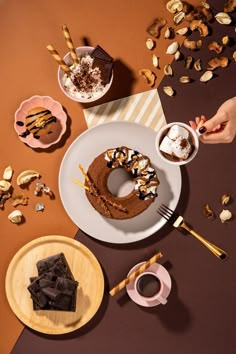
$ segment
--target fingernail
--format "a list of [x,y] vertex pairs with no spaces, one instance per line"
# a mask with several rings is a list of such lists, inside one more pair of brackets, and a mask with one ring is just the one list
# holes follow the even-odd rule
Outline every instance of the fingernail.
[[208,130],[204,127],[206,126],[203,126],[199,128],[199,132],[202,134],[206,132]]

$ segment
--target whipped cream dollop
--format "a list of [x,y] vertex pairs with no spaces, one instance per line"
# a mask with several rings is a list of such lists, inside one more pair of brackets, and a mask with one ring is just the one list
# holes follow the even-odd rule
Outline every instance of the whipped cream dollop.
[[93,63],[94,59],[87,52],[78,58],[79,62],[75,67],[74,63],[70,68],[72,72],[71,76],[64,74],[62,78],[62,84],[64,88],[68,93],[71,97],[79,99],[80,98],[87,99],[96,97],[100,96],[105,87],[102,81],[100,68],[96,67],[97,66],[93,67]]
[[139,199],[145,200],[151,198],[155,198],[157,195],[157,189],[159,182],[155,170],[151,165],[150,159],[137,151],[124,146],[106,150],[104,157],[107,162],[107,167],[112,168],[122,167],[132,174],[133,179],[134,177],[135,184],[134,189]]
[[193,147],[191,143],[191,136],[188,130],[183,127],[179,125],[176,124],[172,126],[171,127],[161,142],[160,147],[160,151],[167,155],[172,159],[174,158],[178,160],[185,160],[189,157],[193,150]]

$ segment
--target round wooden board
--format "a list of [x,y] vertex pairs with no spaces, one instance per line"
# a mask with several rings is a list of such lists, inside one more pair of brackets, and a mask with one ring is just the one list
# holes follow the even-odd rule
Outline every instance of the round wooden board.
[[[15,314],[24,324],[37,331],[48,334],[64,334],[75,330],[86,324],[96,313],[102,301],[104,290],[104,279],[102,270],[99,263],[96,258],[90,250],[78,241],[64,236],[53,235],[38,238],[30,242],[21,248],[13,258],[7,270],[5,286],[7,298],[11,308]],[[76,308],[75,312],[40,310],[34,311],[31,297],[27,287],[30,283],[29,278],[38,275],[36,266],[36,262],[42,259],[56,254],[63,252],[75,279],[79,282],[77,293]]]

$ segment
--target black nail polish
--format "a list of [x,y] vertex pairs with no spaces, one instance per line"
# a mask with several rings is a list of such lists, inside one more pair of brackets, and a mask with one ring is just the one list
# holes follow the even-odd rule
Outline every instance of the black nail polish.
[[203,126],[199,128],[199,132],[202,134],[206,132],[208,130]]

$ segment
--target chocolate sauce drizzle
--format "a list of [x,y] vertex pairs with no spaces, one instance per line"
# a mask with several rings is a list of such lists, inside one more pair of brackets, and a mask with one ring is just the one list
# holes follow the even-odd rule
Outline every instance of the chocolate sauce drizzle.
[[[24,138],[25,138],[31,133],[32,133],[34,138],[36,139],[40,139],[40,136],[37,134],[49,124],[53,122],[56,122],[57,118],[56,117],[51,115],[51,111],[47,109],[46,109],[39,112],[32,114],[30,114],[26,116],[26,120],[30,118],[35,117],[35,119],[25,124],[26,130],[21,134],[19,135]],[[16,124],[20,126],[24,126],[24,123],[21,121],[17,121]],[[52,132],[50,131],[46,134],[51,134]],[[50,116],[47,118],[48,114]]]

